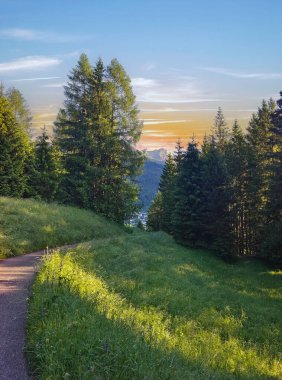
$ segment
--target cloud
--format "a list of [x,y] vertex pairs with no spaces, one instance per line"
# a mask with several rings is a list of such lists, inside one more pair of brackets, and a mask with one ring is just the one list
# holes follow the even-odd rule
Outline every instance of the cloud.
[[29,70],[40,69],[49,67],[57,65],[61,63],[61,60],[54,58],[47,57],[41,56],[28,56],[16,60],[2,63],[0,63],[0,72],[8,72],[12,71]]
[[282,79],[282,73],[243,73],[232,71],[229,70],[225,68],[213,67],[205,67],[201,69],[203,70],[223,75],[244,79],[259,79],[263,80],[274,79]]
[[139,77],[135,78],[133,78],[132,77],[131,82],[133,86],[134,87],[151,88],[157,86],[157,81],[153,79],[150,79]]
[[222,101],[213,95],[209,94],[200,90],[198,86],[195,78],[188,76],[169,78],[167,76],[162,80],[158,80],[150,78],[133,78],[132,83],[136,96],[137,102],[158,103],[190,103],[207,102]]
[[48,80],[59,79],[62,77],[38,77],[34,78],[26,78],[18,79],[10,80],[13,82],[30,81],[37,81]]
[[51,84],[43,85],[40,87],[47,88],[61,88],[67,84],[64,82],[62,83],[55,83]]
[[64,43],[85,40],[93,37],[89,35],[66,35],[59,33],[48,31],[43,31],[21,28],[11,28],[9,29],[4,29],[0,30],[0,37],[7,39],[14,39],[22,41],[37,41],[55,43]]
[[143,121],[144,126],[145,125],[152,125],[165,124],[169,124],[182,123],[191,122],[191,120],[165,120],[159,119],[161,120],[151,121],[152,120],[147,121],[145,118]]
[[148,63],[144,66],[144,70],[148,72],[154,70],[157,66],[156,64],[152,63]]

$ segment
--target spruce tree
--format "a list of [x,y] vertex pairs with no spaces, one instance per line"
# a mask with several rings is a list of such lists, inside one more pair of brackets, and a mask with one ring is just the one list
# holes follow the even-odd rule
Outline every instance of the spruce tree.
[[183,159],[185,152],[184,152],[182,144],[180,139],[178,139],[176,143],[174,154],[174,161],[176,165],[176,171],[179,171],[181,163]]
[[267,102],[264,100],[257,113],[253,115],[248,127],[246,137],[248,145],[248,166],[247,177],[248,186],[247,191],[248,213],[248,222],[246,226],[246,231],[249,241],[249,254],[255,255],[260,253],[263,239],[263,231],[266,221],[264,217],[264,209],[266,205],[270,182],[270,178],[268,170],[271,160],[272,146],[268,143],[271,139],[273,123],[271,118],[275,108],[275,103],[271,100]]
[[173,234],[176,240],[181,243],[193,246],[201,244],[202,240],[203,225],[202,224],[203,202],[202,173],[202,163],[200,159],[200,154],[194,139],[189,145],[183,159],[179,173],[177,177],[176,184],[175,199],[176,203],[173,215]]
[[219,107],[216,116],[214,120],[214,124],[212,130],[212,134],[214,138],[216,145],[221,153],[223,153],[227,144],[229,136],[229,131],[221,107]]
[[50,143],[50,139],[46,132],[46,129],[44,129],[42,135],[38,137],[35,143],[35,150],[34,169],[33,174],[30,181],[34,196],[39,197],[46,201],[52,201],[55,199],[59,189],[60,174],[62,173],[60,157],[60,153],[56,145]]
[[88,192],[86,174],[90,159],[87,156],[89,143],[87,134],[90,127],[90,122],[87,117],[92,106],[91,86],[93,85],[93,70],[85,54],[82,54],[76,67],[74,68],[69,76],[69,81],[65,89],[65,108],[60,110],[55,123],[55,135],[56,141],[62,153],[63,164],[66,172],[62,182],[62,202],[71,203],[83,207],[89,207],[88,200]]
[[228,255],[232,253],[232,247],[230,239],[231,235],[231,230],[229,210],[230,196],[229,176],[228,175],[224,156],[219,150],[216,145],[213,137],[212,136],[208,145],[206,140],[204,152],[200,155],[203,163],[202,176],[203,208],[202,215],[202,228],[203,242],[206,247],[212,249],[221,254]]
[[31,113],[26,101],[23,96],[19,90],[13,87],[8,89],[5,93],[5,95],[9,101],[11,105],[17,122],[19,126],[23,128],[25,131],[30,133],[31,124],[32,118]]
[[244,255],[249,253],[249,239],[247,234],[248,226],[249,214],[247,198],[248,178],[247,172],[248,168],[248,156],[249,152],[247,143],[242,131],[236,119],[232,128],[231,136],[226,149],[226,159],[227,167],[230,178],[230,196],[231,196],[229,209],[230,217],[230,221],[232,225],[232,233],[233,251],[235,255]]
[[28,135],[19,125],[14,114],[12,105],[10,103],[4,96],[0,96],[0,195],[21,197],[25,193],[26,186],[25,165],[31,149]]
[[151,231],[158,231],[162,229],[163,209],[164,208],[163,203],[162,192],[158,191],[150,206],[148,210],[148,216],[146,225],[148,230]]
[[63,153],[63,161],[67,173],[64,180],[65,201],[89,208],[121,223],[137,210],[138,190],[135,180],[143,161],[142,155],[134,147],[140,136],[142,124],[138,120],[138,112],[131,86],[130,79],[121,65],[114,59],[106,68],[100,58],[93,69],[84,53],[69,77],[69,81],[65,89],[66,100],[64,109],[60,111],[56,123],[56,140]]
[[269,176],[269,186],[267,194],[267,201],[264,210],[264,218],[265,222],[264,235],[262,246],[261,255],[273,259],[282,259],[282,92],[279,93],[281,97],[277,102],[277,109],[273,112],[271,120],[272,120],[272,126],[270,129],[271,135],[268,144],[270,148],[270,154],[269,156],[270,160],[268,168]]
[[162,194],[163,205],[163,209],[161,225],[161,229],[167,233],[171,234],[173,230],[172,221],[172,217],[174,209],[175,203],[175,187],[176,169],[176,165],[173,158],[171,154],[168,154],[163,170],[162,174],[160,179],[159,190]]

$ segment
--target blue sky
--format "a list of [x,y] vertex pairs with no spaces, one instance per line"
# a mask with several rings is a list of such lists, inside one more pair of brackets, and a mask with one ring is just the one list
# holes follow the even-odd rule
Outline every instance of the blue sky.
[[262,98],[277,97],[282,87],[282,71],[281,26],[282,4],[280,0],[217,1],[145,0],[79,1],[61,0],[40,1],[0,0],[0,79],[7,85],[19,88],[29,103],[34,114],[34,127],[40,127],[43,123],[51,125],[57,111],[63,100],[63,87],[68,73],[75,64],[81,52],[86,52],[93,63],[100,55],[106,63],[114,56],[121,62],[131,77],[141,112],[140,117],[145,120],[144,127],[143,145],[151,148],[163,146],[170,147],[179,135],[186,139],[193,133],[200,138],[210,127],[217,107],[221,105],[230,123],[236,116],[244,127],[251,114],[260,103]]

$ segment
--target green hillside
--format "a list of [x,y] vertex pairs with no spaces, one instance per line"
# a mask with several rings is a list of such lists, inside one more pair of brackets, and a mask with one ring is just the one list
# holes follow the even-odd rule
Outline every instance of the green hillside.
[[281,272],[268,270],[263,264],[246,261],[233,265],[224,262],[205,251],[188,249],[178,245],[165,233],[148,233],[135,230],[131,235],[120,231],[118,236],[112,226],[105,222],[101,229],[100,238],[79,246],[66,252],[57,252],[45,258],[43,267],[35,282],[29,308],[27,352],[33,373],[40,379],[228,379],[279,379],[282,375],[278,354],[281,350]]
[[[46,248],[47,246],[50,248],[70,243],[80,242],[88,239],[105,237],[108,233],[105,229],[105,219],[92,213],[92,212],[72,207],[67,207],[25,199],[20,199],[0,197],[0,258],[7,257]],[[117,233],[121,230],[117,225],[108,223],[113,234]]]

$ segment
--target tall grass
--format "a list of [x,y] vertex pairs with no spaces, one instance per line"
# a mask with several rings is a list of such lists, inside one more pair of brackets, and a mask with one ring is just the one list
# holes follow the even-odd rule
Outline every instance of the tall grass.
[[281,321],[280,317],[281,297],[281,272],[271,272],[259,263],[246,262],[234,265],[226,264],[204,251],[190,250],[176,245],[167,235],[160,233],[145,233],[136,231],[131,235],[121,233],[117,236],[103,238],[87,243],[65,253],[59,252],[45,258],[43,267],[35,283],[29,311],[27,352],[35,375],[41,379],[238,379],[279,379],[282,373],[278,358],[281,347]]
[[0,258],[7,257],[50,247],[54,247],[70,243],[74,243],[95,238],[106,237],[109,233],[114,235],[120,233],[120,229],[117,225],[106,222],[104,218],[100,217],[89,211],[83,210],[73,207],[66,207],[55,204],[49,204],[32,200],[0,197]]

